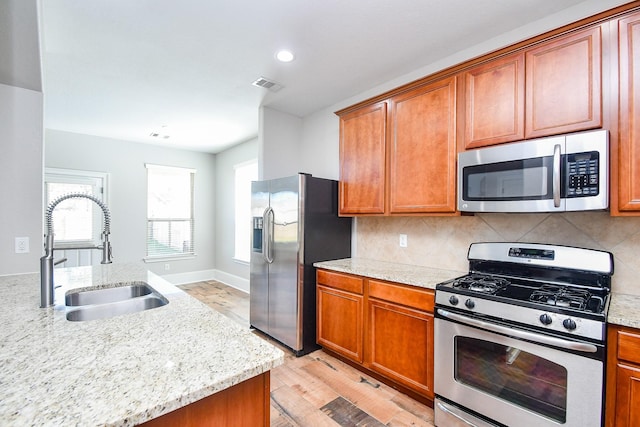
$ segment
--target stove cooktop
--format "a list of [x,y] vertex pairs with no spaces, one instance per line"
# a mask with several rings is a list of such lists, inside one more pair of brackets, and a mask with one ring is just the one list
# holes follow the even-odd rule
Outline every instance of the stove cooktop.
[[562,309],[568,309],[573,311],[597,314],[605,312],[608,289],[583,289],[577,286],[543,283],[514,278],[506,278],[488,274],[472,273],[437,285],[436,289],[478,298],[506,302],[518,303],[525,306],[535,307],[550,311],[564,311]]
[[601,344],[605,341],[606,321],[613,268],[613,254],[604,251],[556,245],[513,242],[471,243],[467,257],[469,261],[469,274],[436,285],[435,302],[436,312],[452,310],[461,315],[475,317],[480,320],[489,319],[507,325],[520,325],[548,334],[585,338]]

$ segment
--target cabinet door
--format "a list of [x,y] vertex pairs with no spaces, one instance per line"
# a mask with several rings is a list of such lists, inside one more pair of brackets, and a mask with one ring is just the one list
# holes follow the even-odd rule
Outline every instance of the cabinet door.
[[525,59],[526,79],[525,137],[530,138],[602,127],[601,56],[601,28],[598,26],[547,42],[527,51]]
[[386,127],[387,105],[385,101],[352,112],[340,117],[340,172],[339,197],[340,201],[339,210],[341,215],[366,214],[384,214],[385,207],[386,133]]
[[[640,13],[636,13],[619,21],[619,131],[618,176],[618,210],[623,211],[640,211],[640,119],[639,115],[640,105]],[[612,173],[616,173],[616,165],[613,165]]]
[[456,118],[456,77],[450,77],[393,97],[390,101],[390,191],[390,214],[417,213],[438,213],[455,212],[456,147],[455,142]]
[[465,109],[464,124],[464,148],[467,149],[520,140],[524,139],[525,76],[524,53],[517,53],[475,67],[465,72],[462,76],[464,87],[464,105]]
[[617,382],[615,427],[631,427],[640,425],[640,368],[619,364],[617,368]]
[[363,363],[363,296],[323,286],[317,284],[317,340],[318,344],[359,363]]
[[369,318],[367,367],[432,399],[433,395],[433,330],[434,320],[432,315],[421,311],[411,309],[395,304],[369,298],[368,305]]

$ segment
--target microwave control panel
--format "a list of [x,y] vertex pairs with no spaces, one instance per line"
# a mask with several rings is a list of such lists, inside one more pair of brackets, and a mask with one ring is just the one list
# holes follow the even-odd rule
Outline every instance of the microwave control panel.
[[566,154],[565,198],[594,196],[599,194],[599,156],[597,151]]

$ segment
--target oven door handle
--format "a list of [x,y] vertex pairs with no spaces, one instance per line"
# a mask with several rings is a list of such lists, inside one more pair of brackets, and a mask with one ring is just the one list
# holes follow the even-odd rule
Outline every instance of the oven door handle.
[[487,322],[450,312],[439,308],[436,312],[445,318],[457,321],[468,325],[473,326],[509,336],[539,343],[546,344],[566,349],[590,353],[597,353],[597,346],[587,343],[580,343],[566,340],[559,338],[536,334],[518,329],[503,326]]

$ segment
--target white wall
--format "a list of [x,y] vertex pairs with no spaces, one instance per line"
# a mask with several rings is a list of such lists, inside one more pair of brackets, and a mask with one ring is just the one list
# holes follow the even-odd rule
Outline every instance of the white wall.
[[289,176],[305,171],[300,169],[300,146],[302,139],[302,119],[295,116],[266,107],[261,107],[259,117],[259,134],[258,141],[259,163],[259,178],[264,180]]
[[235,146],[216,155],[216,185],[215,189],[216,199],[216,256],[215,261],[217,272],[217,278],[222,281],[238,288],[248,290],[249,270],[249,264],[234,260],[235,218],[234,206],[235,200],[235,172],[234,165],[258,158],[258,142],[257,138]]
[[339,180],[339,120],[333,113],[333,109],[325,109],[304,118],[303,123],[302,142],[300,148],[300,169],[317,177]]
[[[43,98],[42,93],[17,87],[0,84],[0,275],[39,271],[39,258],[42,254],[43,219],[42,198],[42,144]],[[30,241],[30,252],[25,254],[15,254],[14,237],[28,237]]]
[[[146,254],[146,221],[147,207],[145,163],[191,168],[196,169],[194,189],[195,225],[195,243],[196,258],[157,263],[148,263],[147,268],[160,275],[202,271],[212,271],[215,267],[215,222],[216,218],[215,205],[215,155],[190,151],[173,149],[131,142],[46,129],[45,135],[45,167],[62,168],[106,172],[110,174],[109,208],[111,212],[111,239],[114,261],[119,263],[140,261]],[[170,270],[165,270],[165,264],[169,264]]]

